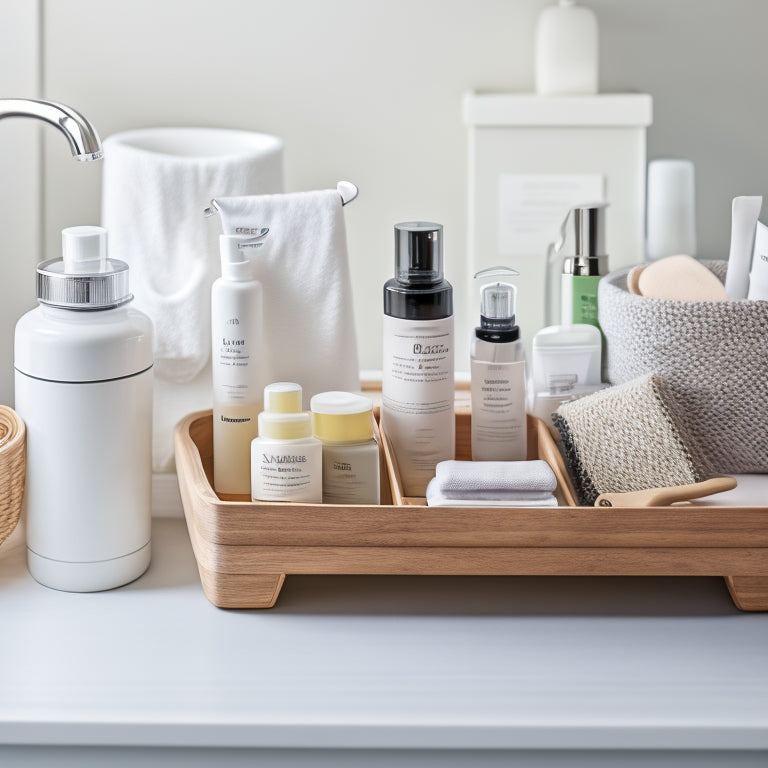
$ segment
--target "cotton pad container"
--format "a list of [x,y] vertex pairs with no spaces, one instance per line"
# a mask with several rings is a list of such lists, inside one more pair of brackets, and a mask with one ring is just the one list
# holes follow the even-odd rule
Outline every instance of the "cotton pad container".
[[[600,281],[598,297],[599,321],[606,339],[606,372],[611,385],[621,384],[653,372],[662,378],[681,410],[686,430],[706,454],[706,458],[717,473],[768,473],[768,301],[689,302],[647,298],[629,293],[627,286],[628,268],[608,274]],[[702,261],[723,282],[727,267],[727,261]]]

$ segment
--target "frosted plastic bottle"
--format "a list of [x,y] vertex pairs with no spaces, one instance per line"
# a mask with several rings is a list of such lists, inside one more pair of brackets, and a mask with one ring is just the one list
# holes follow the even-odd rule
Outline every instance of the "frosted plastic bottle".
[[213,283],[211,298],[213,405],[213,462],[214,488],[218,494],[235,495],[248,495],[251,489],[250,468],[250,444],[258,433],[258,415],[262,409],[262,395],[265,381],[262,363],[262,286],[254,277],[254,265],[249,255],[256,244],[243,237],[222,235],[220,239],[222,276]]
[[572,0],[560,0],[558,5],[549,6],[542,11],[539,17],[536,30],[535,89],[539,95],[592,95],[598,92],[598,27],[596,15],[591,9],[578,5]]
[[434,475],[437,463],[455,457],[454,372],[454,328],[452,286],[443,278],[442,225],[425,222],[408,222],[395,225],[395,276],[384,285],[382,408],[382,424],[394,451],[406,496],[424,496],[428,482]]
[[114,588],[138,578],[150,563],[152,448],[152,323],[147,316],[129,306],[128,266],[124,262],[106,258],[106,230],[99,227],[73,227],[62,231],[63,258],[38,265],[37,294],[40,305],[20,318],[15,330],[15,407],[27,427],[27,463],[26,490],[28,567],[34,579],[47,586],[65,591],[87,592]]
[[474,332],[471,343],[471,448],[473,461],[517,461],[527,459],[526,393],[525,378],[525,355],[519,329],[515,322],[515,288],[512,284],[498,282],[484,286],[481,296],[481,324]]

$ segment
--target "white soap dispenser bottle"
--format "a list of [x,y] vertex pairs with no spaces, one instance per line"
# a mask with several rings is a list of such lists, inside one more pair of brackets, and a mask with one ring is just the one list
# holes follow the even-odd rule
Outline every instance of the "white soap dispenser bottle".
[[27,460],[26,491],[28,567],[34,579],[47,586],[65,591],[88,592],[114,588],[138,578],[150,563],[152,448],[152,323],[146,315],[129,306],[128,265],[106,257],[106,230],[99,227],[75,227],[62,230],[63,259],[46,261],[37,267],[37,295],[40,306],[23,315],[16,325],[14,350],[16,407],[27,427]]
[[598,26],[595,13],[590,9],[576,4],[574,0],[559,0],[559,4],[545,8],[541,13],[537,22],[535,49],[535,89],[537,94],[550,96],[557,95],[595,95],[598,90]]
[[222,235],[220,239],[221,275],[213,284],[211,295],[213,416],[213,485],[218,494],[249,495],[251,488],[251,468],[250,451],[251,441],[258,435],[258,417],[263,405],[263,390],[268,377],[264,370],[262,286],[255,278],[255,266],[249,254],[262,243],[243,237]]
[[[473,332],[471,343],[471,448],[473,461],[510,461],[525,460],[527,456],[525,354],[519,328],[515,323],[516,286],[503,282],[494,282],[484,286],[481,293],[481,323]],[[476,277],[493,274],[518,274],[514,269],[502,267],[494,267],[477,273]]]

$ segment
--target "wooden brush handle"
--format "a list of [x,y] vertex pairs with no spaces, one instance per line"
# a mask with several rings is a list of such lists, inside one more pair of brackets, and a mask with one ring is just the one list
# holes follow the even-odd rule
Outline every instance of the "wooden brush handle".
[[696,499],[736,488],[737,482],[733,477],[723,477],[711,478],[700,482],[686,485],[648,489],[634,492],[601,494],[595,502],[595,506],[608,507],[637,507],[666,506],[681,501]]

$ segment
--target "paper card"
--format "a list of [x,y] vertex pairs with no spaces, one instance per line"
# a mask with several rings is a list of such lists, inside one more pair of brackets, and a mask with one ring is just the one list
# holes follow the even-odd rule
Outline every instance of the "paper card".
[[562,222],[570,209],[577,205],[604,201],[605,181],[603,174],[503,174],[499,175],[499,218],[498,249],[501,256],[544,256],[550,243],[557,239]]

